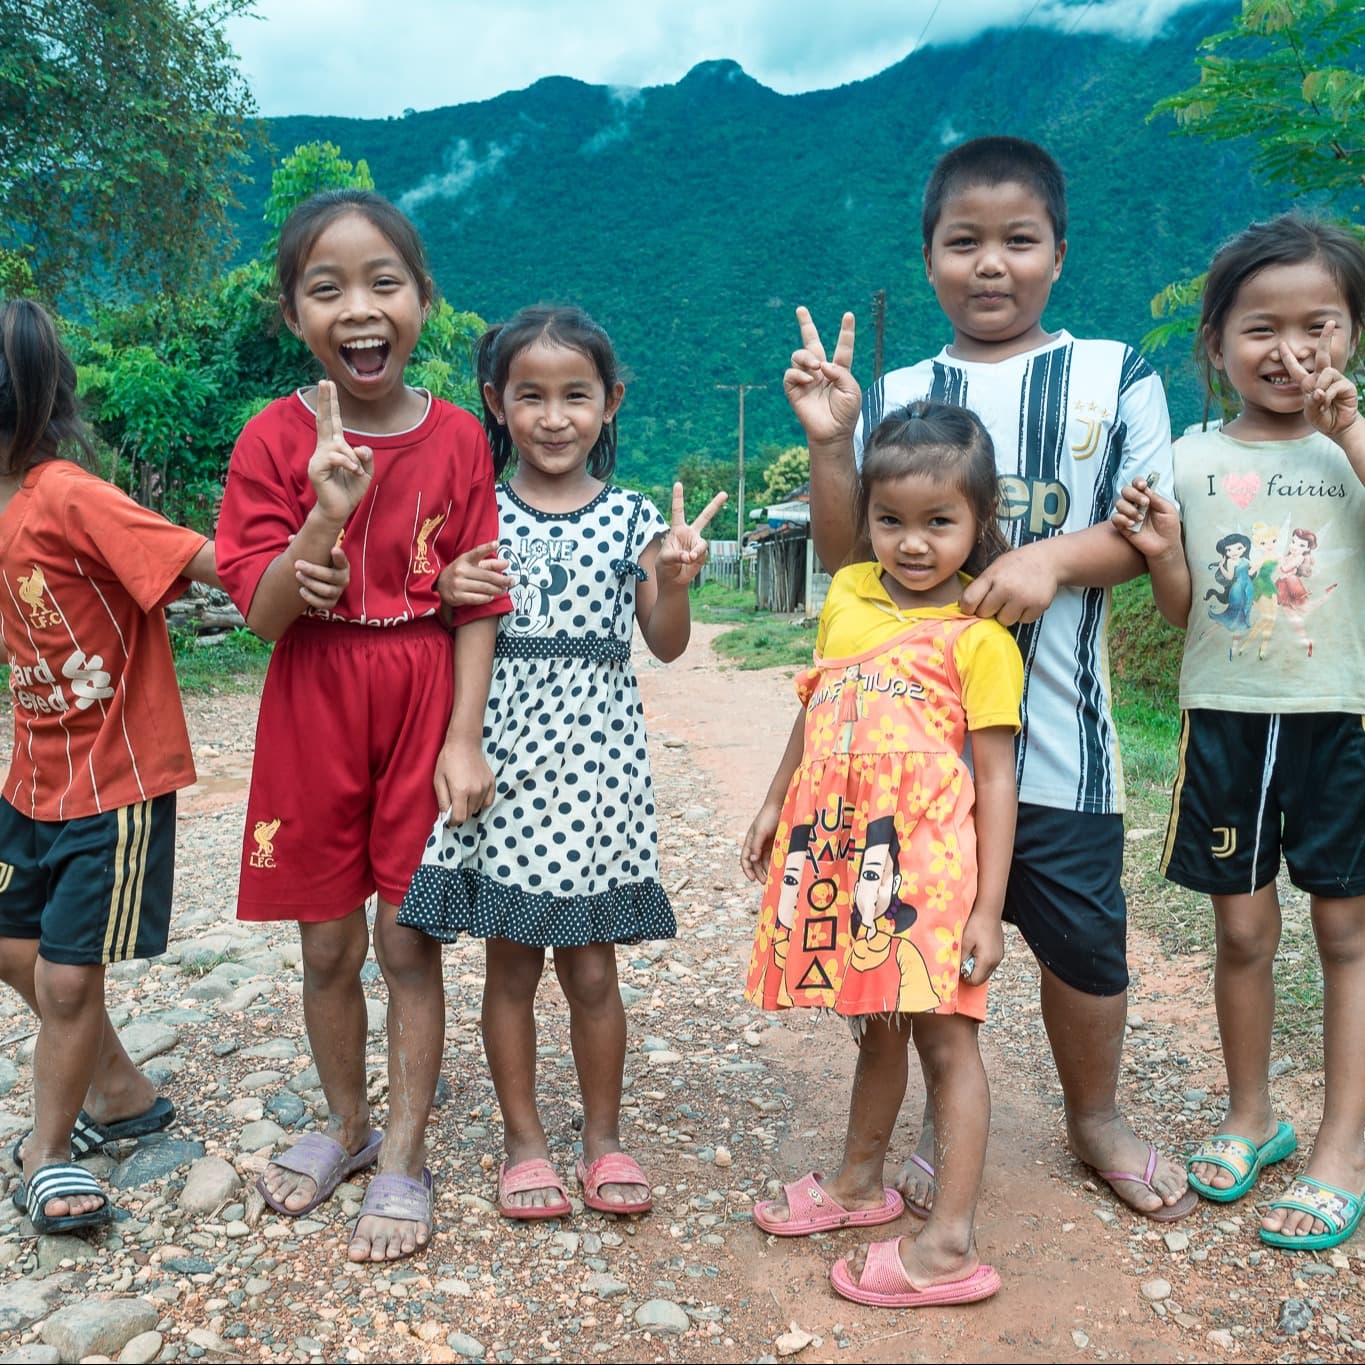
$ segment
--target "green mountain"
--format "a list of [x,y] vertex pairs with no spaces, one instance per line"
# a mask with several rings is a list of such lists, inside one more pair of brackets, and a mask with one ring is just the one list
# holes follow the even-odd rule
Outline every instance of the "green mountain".
[[[801,439],[781,392],[781,377],[796,340],[793,309],[804,302],[828,336],[846,307],[857,312],[861,334],[855,371],[866,381],[872,372],[871,296],[886,289],[885,355],[888,368],[938,350],[948,334],[922,271],[918,221],[921,186],[937,155],[960,139],[988,133],[1014,133],[1046,144],[1068,172],[1071,212],[1068,259],[1045,321],[1076,333],[1138,340],[1151,325],[1150,298],[1165,282],[1203,270],[1216,243],[1254,218],[1285,207],[1250,181],[1250,148],[1174,135],[1172,121],[1146,122],[1153,102],[1195,80],[1194,52],[1201,37],[1224,26],[1234,6],[1221,2],[1183,12],[1163,35],[1144,43],[1034,29],[990,31],[963,46],[923,49],[869,80],[791,97],[766,89],[731,61],[702,62],[675,85],[624,91],[554,77],[494,99],[381,120],[289,116],[269,122],[272,153],[261,155],[238,225],[244,251],[257,248],[271,161],[304,141],[330,139],[350,158],[366,158],[380,190],[404,206],[424,234],[439,287],[451,302],[493,321],[538,300],[580,303],[610,331],[630,380],[621,422],[621,474],[634,483],[663,483],[688,455],[734,460],[737,396],[717,384],[767,384],[746,399],[746,459]],[[1187,355],[1166,352],[1156,358],[1167,377],[1176,429],[1199,416],[1203,406]]]

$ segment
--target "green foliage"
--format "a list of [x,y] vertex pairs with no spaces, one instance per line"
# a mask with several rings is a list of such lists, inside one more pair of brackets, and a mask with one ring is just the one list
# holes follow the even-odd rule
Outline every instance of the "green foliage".
[[812,662],[817,622],[789,619],[765,613],[752,623],[737,627],[716,637],[712,646],[718,654],[731,660],[742,670],[782,667],[787,668],[804,667]]
[[296,147],[293,154],[286,157],[272,175],[270,192],[264,204],[264,218],[271,228],[262,248],[263,256],[273,256],[282,227],[295,207],[316,193],[332,189],[375,189],[374,181],[365,159],[353,163],[343,158],[339,147],[330,142],[312,142]]
[[1111,672],[1128,697],[1143,697],[1158,707],[1176,711],[1178,707],[1178,681],[1185,634],[1163,620],[1153,600],[1148,579],[1145,575],[1115,588],[1112,593],[1109,633],[1109,651]]
[[234,630],[210,643],[187,628],[174,628],[171,632],[172,649],[180,690],[185,693],[241,691],[259,692],[273,647],[245,629]]
[[[173,518],[211,532],[218,494],[234,441],[245,422],[274,398],[320,375],[319,366],[303,342],[279,324],[277,289],[272,261],[266,256],[241,264],[198,290],[156,295],[139,304],[97,309],[85,327],[76,329],[68,340],[79,371],[82,393],[98,437],[114,452],[108,476],[140,500]],[[441,302],[431,311],[409,369],[408,381],[478,411],[478,394],[473,372],[472,343],[485,328],[481,318]],[[301,146],[274,173],[268,211],[276,230],[296,205],[321,187],[372,186],[365,161],[352,164],[331,143]]]
[[789,446],[777,453],[763,471],[763,500],[770,504],[786,500],[792,491],[810,480],[810,456],[806,445]]
[[[1230,26],[1203,39],[1195,60],[1200,72],[1197,84],[1158,102],[1147,118],[1173,115],[1179,131],[1215,142],[1256,141],[1251,167],[1270,184],[1284,187],[1296,201],[1320,202],[1360,232],[1365,209],[1365,8],[1353,0],[1245,0]],[[1170,284],[1152,299],[1152,317],[1165,319],[1143,336],[1143,350],[1152,351],[1177,340],[1194,339],[1204,274]],[[1225,410],[1232,396],[1223,394]]]
[[708,580],[692,590],[691,597],[692,620],[707,623],[732,623],[737,621],[752,620],[757,609],[753,587],[743,589],[735,588],[715,580]]
[[38,290],[49,300],[70,290],[87,297],[99,292],[191,288],[203,281],[230,247],[229,216],[248,156],[252,99],[221,28],[228,17],[251,12],[251,0],[0,0],[0,247],[27,253]]

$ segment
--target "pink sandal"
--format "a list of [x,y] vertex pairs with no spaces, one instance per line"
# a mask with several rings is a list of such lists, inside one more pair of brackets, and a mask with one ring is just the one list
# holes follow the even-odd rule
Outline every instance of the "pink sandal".
[[[1163,1203],[1153,1210],[1140,1209],[1127,1201],[1113,1189],[1114,1194],[1130,1212],[1160,1223],[1177,1221],[1195,1210],[1199,1201],[1195,1191],[1189,1188],[1173,1206]],[[1159,1153],[1155,1145],[1149,1144],[1149,1153],[1143,1176],[1121,1171],[1098,1171],[1099,1176],[1110,1184],[1112,1190],[1114,1181],[1127,1181],[1144,1187],[1153,1193],[1157,1193],[1152,1180],[1158,1163]]]
[[[509,1167],[505,1163],[499,1168],[498,1187],[498,1211],[504,1218],[531,1221],[568,1216],[572,1211],[566,1187],[550,1162],[543,1158],[531,1158]],[[537,1189],[551,1189],[557,1191],[561,1197],[559,1202],[541,1206],[510,1204],[508,1196]]]
[[999,1273],[989,1265],[980,1265],[971,1273],[958,1279],[917,1288],[908,1278],[899,1254],[899,1245],[903,1239],[898,1237],[869,1245],[862,1273],[855,1283],[844,1258],[831,1267],[830,1282],[838,1294],[852,1301],[871,1306],[889,1308],[914,1308],[966,1304],[989,1298],[1001,1288]]
[[599,1191],[604,1184],[651,1186],[635,1159],[622,1152],[603,1154],[587,1167],[581,1159],[576,1162],[575,1174],[583,1190],[584,1203],[590,1208],[600,1212],[622,1215],[648,1212],[652,1207],[652,1195],[634,1203],[616,1203],[601,1198]]
[[893,1189],[885,1189],[883,1204],[878,1208],[849,1210],[840,1205],[819,1184],[820,1174],[812,1172],[784,1187],[789,1215],[784,1221],[775,1217],[777,1204],[773,1201],[761,1201],[754,1206],[753,1221],[764,1231],[777,1236],[802,1236],[849,1227],[871,1226],[889,1222],[900,1216],[904,1208],[902,1196]]

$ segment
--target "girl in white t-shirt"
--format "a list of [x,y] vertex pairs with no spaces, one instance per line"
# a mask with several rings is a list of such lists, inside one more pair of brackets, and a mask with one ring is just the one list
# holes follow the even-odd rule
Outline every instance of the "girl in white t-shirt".
[[1308,1163],[1261,1220],[1261,1240],[1286,1249],[1323,1249],[1347,1240],[1360,1222],[1365,1173],[1365,1060],[1356,1042],[1365,1026],[1365,556],[1365,429],[1356,388],[1344,372],[1365,324],[1365,251],[1347,231],[1291,214],[1249,228],[1219,250],[1207,276],[1199,334],[1200,355],[1211,390],[1231,390],[1239,410],[1221,429],[1189,435],[1176,444],[1174,504],[1138,480],[1123,489],[1112,518],[1147,558],[1155,602],[1165,618],[1187,630],[1179,686],[1183,717],[1180,756],[1162,868],[1168,879],[1211,895],[1217,924],[1215,995],[1230,1092],[1225,1122],[1189,1158],[1189,1183],[1210,1201],[1231,1202],[1250,1192],[1261,1169],[1294,1153],[1296,1133],[1272,1106],[1268,1077],[1275,996],[1272,967],[1282,925],[1276,883],[1282,853],[1292,882],[1309,896],[1324,985],[1325,1100],[1321,1125]]

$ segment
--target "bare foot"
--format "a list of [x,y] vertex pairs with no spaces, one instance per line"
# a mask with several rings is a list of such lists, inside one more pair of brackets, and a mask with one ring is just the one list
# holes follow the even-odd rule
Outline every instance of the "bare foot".
[[[1149,1215],[1181,1202],[1188,1190],[1187,1175],[1182,1165],[1160,1153],[1150,1176],[1146,1174],[1153,1146],[1139,1138],[1117,1112],[1107,1120],[1091,1124],[1068,1121],[1069,1142],[1077,1157],[1103,1177],[1121,1201],[1137,1212]],[[1117,1172],[1123,1172],[1127,1178],[1113,1176]]]
[[[598,1196],[603,1202],[621,1205],[634,1205],[648,1201],[652,1193],[650,1186],[631,1183],[627,1184],[604,1182],[597,1189]],[[604,1140],[599,1143],[589,1143],[585,1137],[583,1157],[584,1165],[589,1168],[602,1156],[623,1150],[619,1140]]]
[[375,1176],[367,1193],[366,1206],[374,1209],[368,1213],[362,1212],[348,1245],[347,1256],[351,1262],[390,1262],[412,1255],[426,1246],[431,1236],[430,1210],[431,1204],[431,1183],[429,1174],[422,1168],[417,1175],[404,1178],[405,1173],[383,1172]]
[[[508,1208],[534,1210],[563,1207],[566,1197],[565,1193],[551,1184],[517,1191],[499,1192],[500,1201]],[[518,1166],[527,1161],[542,1160],[549,1164],[548,1148],[543,1141],[533,1146],[508,1148],[504,1172],[510,1174]]]
[[915,1153],[904,1163],[895,1181],[895,1187],[902,1196],[908,1211],[919,1217],[927,1217],[933,1206],[936,1187],[933,1163],[934,1151],[934,1134],[930,1129],[927,1134],[922,1134]]
[[[903,1237],[899,1239],[899,1252],[901,1263],[910,1282],[916,1289],[924,1289],[936,1284],[948,1283],[971,1276],[981,1264],[973,1242],[964,1249],[938,1245],[933,1238],[923,1234],[917,1238]],[[847,1259],[847,1267],[855,1283],[861,1278],[870,1245],[862,1244]]]
[[[1340,1190],[1357,1193],[1365,1189],[1365,1151],[1358,1149],[1350,1154],[1315,1149],[1303,1174]],[[1277,1207],[1273,1204],[1260,1223],[1264,1230],[1292,1237],[1319,1235],[1337,1231],[1340,1224],[1334,1225],[1303,1210]],[[1284,1193],[1284,1197],[1305,1198],[1305,1202],[1324,1201],[1331,1205],[1333,1213],[1344,1223],[1348,1218],[1345,1201],[1333,1197],[1330,1191],[1322,1191],[1295,1180]]]
[[[886,1197],[882,1186],[856,1185],[849,1181],[842,1172],[837,1172],[832,1177],[817,1179],[817,1187],[844,1209],[849,1211],[881,1208],[884,1204]],[[763,1202],[764,1212],[771,1222],[786,1223],[791,1215],[785,1191],[770,1201]]]
[[[266,1167],[261,1179],[271,1198],[290,1213],[301,1213],[315,1200],[319,1192],[318,1182],[312,1176],[285,1168],[272,1161]],[[349,1153],[356,1154],[371,1141],[372,1137],[367,1121],[353,1133],[344,1129],[328,1127],[326,1135],[344,1146]]]
[[[1223,1136],[1236,1136],[1244,1138],[1259,1147],[1274,1138],[1278,1131],[1278,1122],[1271,1114],[1241,1115],[1230,1110],[1212,1138]],[[1223,1166],[1205,1162],[1194,1162],[1188,1166],[1189,1174],[1203,1184],[1215,1189],[1229,1189],[1239,1182],[1237,1174]],[[1246,1154],[1245,1149],[1238,1146],[1235,1160],[1240,1161]]]

